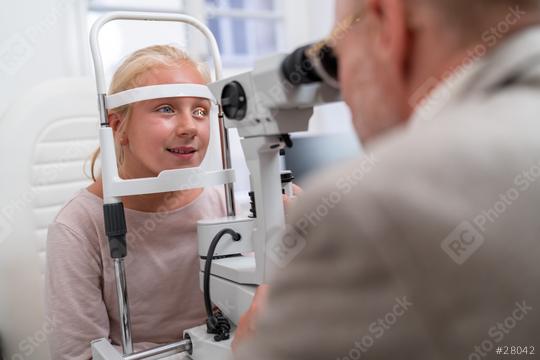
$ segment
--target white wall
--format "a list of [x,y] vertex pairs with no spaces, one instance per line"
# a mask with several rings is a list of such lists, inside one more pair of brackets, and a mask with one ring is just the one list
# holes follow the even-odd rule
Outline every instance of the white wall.
[[7,107],[19,96],[33,86],[46,80],[60,77],[80,75],[87,60],[81,57],[81,40],[86,41],[86,35],[82,34],[81,27],[84,23],[80,18],[84,15],[81,10],[83,1],[78,0],[17,0],[13,1],[3,1],[0,13],[0,120]]
[[334,22],[334,12],[335,0],[295,0],[293,1],[285,1],[285,12],[288,19],[285,31],[286,37],[288,44],[288,50],[292,50],[299,45],[317,41],[329,35]]

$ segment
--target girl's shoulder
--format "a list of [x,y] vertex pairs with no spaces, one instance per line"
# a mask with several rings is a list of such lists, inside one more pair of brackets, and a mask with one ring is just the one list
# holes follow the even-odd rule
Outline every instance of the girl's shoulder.
[[[60,224],[77,232],[81,233],[94,232],[98,229],[104,229],[103,212],[103,199],[86,189],[82,189],[69,199],[56,216],[53,222],[55,224]],[[148,213],[125,208],[126,221],[132,224],[144,223],[145,220],[159,216],[162,221],[166,221],[170,218],[173,221],[177,221],[177,215],[181,214],[184,216],[191,214],[208,218],[216,218],[226,216],[226,210],[224,190],[223,186],[208,187],[191,203],[179,209],[162,213]]]
[[82,189],[72,196],[63,206],[54,219],[54,223],[58,223],[70,228],[76,229],[90,225],[98,225],[103,223],[103,200],[86,189]]

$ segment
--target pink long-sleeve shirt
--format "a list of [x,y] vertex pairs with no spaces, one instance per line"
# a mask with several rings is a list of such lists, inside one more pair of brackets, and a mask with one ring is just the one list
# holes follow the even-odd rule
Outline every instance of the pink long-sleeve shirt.
[[[128,255],[125,259],[134,348],[139,350],[181,339],[183,330],[203,323],[205,318],[203,299],[199,286],[199,263],[197,249],[196,223],[200,219],[221,217],[225,215],[225,206],[222,192],[218,187],[204,190],[193,202],[181,208],[166,212],[150,213],[126,209]],[[109,338],[114,346],[122,343],[114,275],[114,267],[104,229],[102,199],[86,190],[82,190],[65,205],[49,228],[47,244],[46,300],[47,315],[53,325],[49,338],[51,358],[55,360],[66,359],[91,359],[90,341],[100,338]]]

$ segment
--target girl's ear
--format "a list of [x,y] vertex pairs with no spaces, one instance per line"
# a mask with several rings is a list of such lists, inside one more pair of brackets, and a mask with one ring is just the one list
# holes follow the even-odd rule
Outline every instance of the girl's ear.
[[[119,129],[121,128],[121,124],[123,120],[121,116],[117,113],[113,112],[108,114],[108,116],[109,126],[112,128],[115,139],[122,145],[126,145],[128,142],[127,136],[125,132],[125,129]],[[121,130],[120,132],[118,131]]]
[[121,122],[121,118],[119,114],[114,112],[110,112],[108,115],[108,119],[109,125],[112,129],[115,134],[117,130],[119,125]]

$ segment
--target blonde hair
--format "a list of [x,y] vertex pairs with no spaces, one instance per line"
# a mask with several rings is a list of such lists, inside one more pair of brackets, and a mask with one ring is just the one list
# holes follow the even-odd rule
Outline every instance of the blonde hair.
[[[154,45],[136,51],[127,57],[118,68],[114,74],[107,94],[111,95],[123,91],[141,86],[139,82],[142,75],[157,68],[178,66],[183,63],[190,64],[196,68],[207,83],[211,81],[210,71],[206,63],[197,61],[192,58],[184,51],[172,45]],[[108,111],[110,113],[117,113],[122,119],[117,130],[120,134],[125,130],[131,114],[131,106],[128,104]],[[96,181],[95,170],[95,165],[100,153],[100,147],[93,152],[90,159],[91,163],[90,168],[92,181]],[[117,142],[115,143],[117,158],[117,163],[120,165],[123,160],[123,151]]]

